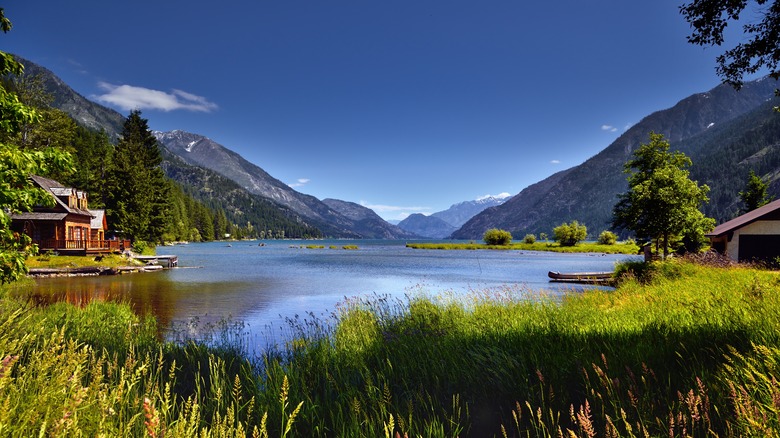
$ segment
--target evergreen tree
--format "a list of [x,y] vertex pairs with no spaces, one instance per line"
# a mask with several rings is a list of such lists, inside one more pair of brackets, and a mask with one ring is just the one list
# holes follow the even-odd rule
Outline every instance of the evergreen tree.
[[162,158],[156,139],[149,130],[147,120],[142,118],[138,110],[131,112],[123,127],[122,137],[115,148],[109,174],[109,181],[107,193],[107,210],[108,220],[126,237],[133,239],[154,242],[160,242],[167,226],[168,216],[168,199],[167,192],[170,187],[160,166]]
[[772,201],[772,197],[767,192],[768,186],[760,177],[756,175],[754,171],[750,169],[748,180],[744,190],[738,193],[745,206],[741,211],[744,213],[754,210]]

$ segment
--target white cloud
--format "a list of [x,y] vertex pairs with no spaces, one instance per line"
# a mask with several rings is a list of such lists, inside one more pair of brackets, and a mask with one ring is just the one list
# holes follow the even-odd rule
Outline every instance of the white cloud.
[[549,162],[552,164],[560,164],[561,162],[560,160],[554,159]]
[[104,82],[100,82],[97,86],[106,91],[106,94],[91,96],[100,102],[117,106],[123,110],[148,109],[165,111],[184,110],[200,112],[211,112],[219,108],[216,104],[209,101],[205,98],[180,90],[174,89],[170,93],[162,91],[128,85],[115,85]]
[[601,130],[611,132],[616,132],[617,130],[617,128],[611,125],[606,125],[606,124],[601,126]]
[[306,178],[300,178],[295,182],[297,183],[288,184],[290,188],[291,187],[293,188],[297,187],[301,187],[305,185],[310,182],[310,179]]
[[479,197],[475,200],[479,201],[490,198],[503,199],[510,197],[511,197],[511,194],[506,192],[502,192],[502,193],[495,195],[490,195],[490,194]]

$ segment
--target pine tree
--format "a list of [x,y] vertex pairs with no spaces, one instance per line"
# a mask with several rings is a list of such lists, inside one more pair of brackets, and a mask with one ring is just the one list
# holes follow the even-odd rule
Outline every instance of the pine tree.
[[744,190],[739,193],[740,198],[745,205],[745,207],[741,210],[743,213],[747,213],[771,202],[773,198],[767,193],[768,186],[760,177],[756,175],[754,171],[750,170],[748,181]]
[[109,221],[127,238],[152,242],[160,242],[168,223],[168,199],[167,192],[171,189],[161,167],[162,158],[158,143],[148,127],[147,120],[140,117],[140,111],[132,111],[125,123],[120,141],[115,148],[109,174],[109,188],[107,196],[107,213]]

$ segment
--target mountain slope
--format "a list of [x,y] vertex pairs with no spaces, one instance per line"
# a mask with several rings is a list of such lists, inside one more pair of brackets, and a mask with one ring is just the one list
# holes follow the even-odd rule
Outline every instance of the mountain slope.
[[251,224],[254,228],[263,232],[270,230],[277,232],[282,229],[285,237],[300,238],[322,237],[321,231],[305,221],[293,211],[275,204],[260,196],[251,194],[233,181],[226,178],[209,169],[190,165],[168,151],[164,149],[162,167],[167,177],[176,182],[183,188],[184,192],[213,209],[220,209],[224,211],[228,220],[232,223],[244,226]]
[[66,113],[83,126],[99,131],[103,130],[108,134],[110,139],[115,142],[122,130],[125,118],[118,112],[88,100],[76,92],[49,70],[28,60],[15,56],[25,67],[25,75],[40,78],[45,91],[53,97],[52,107],[56,108]]
[[[255,227],[262,227],[276,231],[283,230],[288,237],[320,237],[323,233],[313,224],[309,223],[293,212],[262,197],[249,193],[234,182],[223,177],[210,170],[187,164],[163,147],[163,169],[168,177],[179,183],[187,194],[216,210],[223,210],[230,221],[245,227],[248,222]],[[105,131],[115,143],[123,128],[125,118],[118,112],[88,100],[77,93],[49,70],[30,61],[17,57],[25,66],[25,74],[39,78],[46,92],[53,97],[52,106],[65,112],[78,123],[92,129]]]
[[663,133],[675,148],[698,135],[707,133],[708,129],[728,125],[735,128],[730,122],[773,99],[776,82],[771,80],[759,80],[747,84],[738,92],[723,84],[705,93],[699,93],[682,100],[672,108],[651,114],[627,131],[605,149],[580,165],[556,174],[527,188],[500,206],[488,209],[474,217],[451,236],[458,239],[479,239],[486,229],[497,227],[511,231],[516,237],[528,233],[551,232],[553,227],[575,219],[587,225],[591,234],[597,235],[600,231],[609,228],[617,195],[627,189],[626,176],[623,172],[624,164],[640,144],[647,142],[650,132]]
[[159,143],[188,163],[210,169],[236,182],[251,193],[265,197],[294,211],[322,230],[326,235],[334,237],[353,238],[380,236],[387,238],[406,238],[407,234],[383,221],[376,223],[381,229],[367,229],[369,222],[357,221],[350,219],[316,198],[296,191],[284,183],[271,176],[264,170],[223,146],[203,136],[177,130],[169,132],[154,132]]
[[440,219],[457,229],[464,225],[470,219],[484,210],[504,203],[510,197],[508,196],[488,196],[472,201],[466,201],[454,204],[445,210],[431,214],[432,216]]
[[398,227],[423,237],[438,239],[442,239],[451,235],[457,228],[438,217],[432,215],[428,216],[418,213],[409,216],[399,223]]
[[354,222],[353,230],[359,233],[365,238],[382,239],[392,239],[411,238],[420,237],[413,233],[406,231],[395,225],[390,224],[377,215],[373,210],[352,202],[327,198],[322,201],[330,208]]

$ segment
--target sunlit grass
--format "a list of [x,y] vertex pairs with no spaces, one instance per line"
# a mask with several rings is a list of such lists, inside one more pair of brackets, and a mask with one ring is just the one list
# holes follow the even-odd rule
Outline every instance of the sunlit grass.
[[103,267],[114,268],[124,266],[141,265],[142,263],[117,254],[109,254],[97,256],[93,255],[87,256],[77,256],[46,254],[41,254],[36,256],[28,257],[26,261],[27,268],[66,268],[89,267]]

